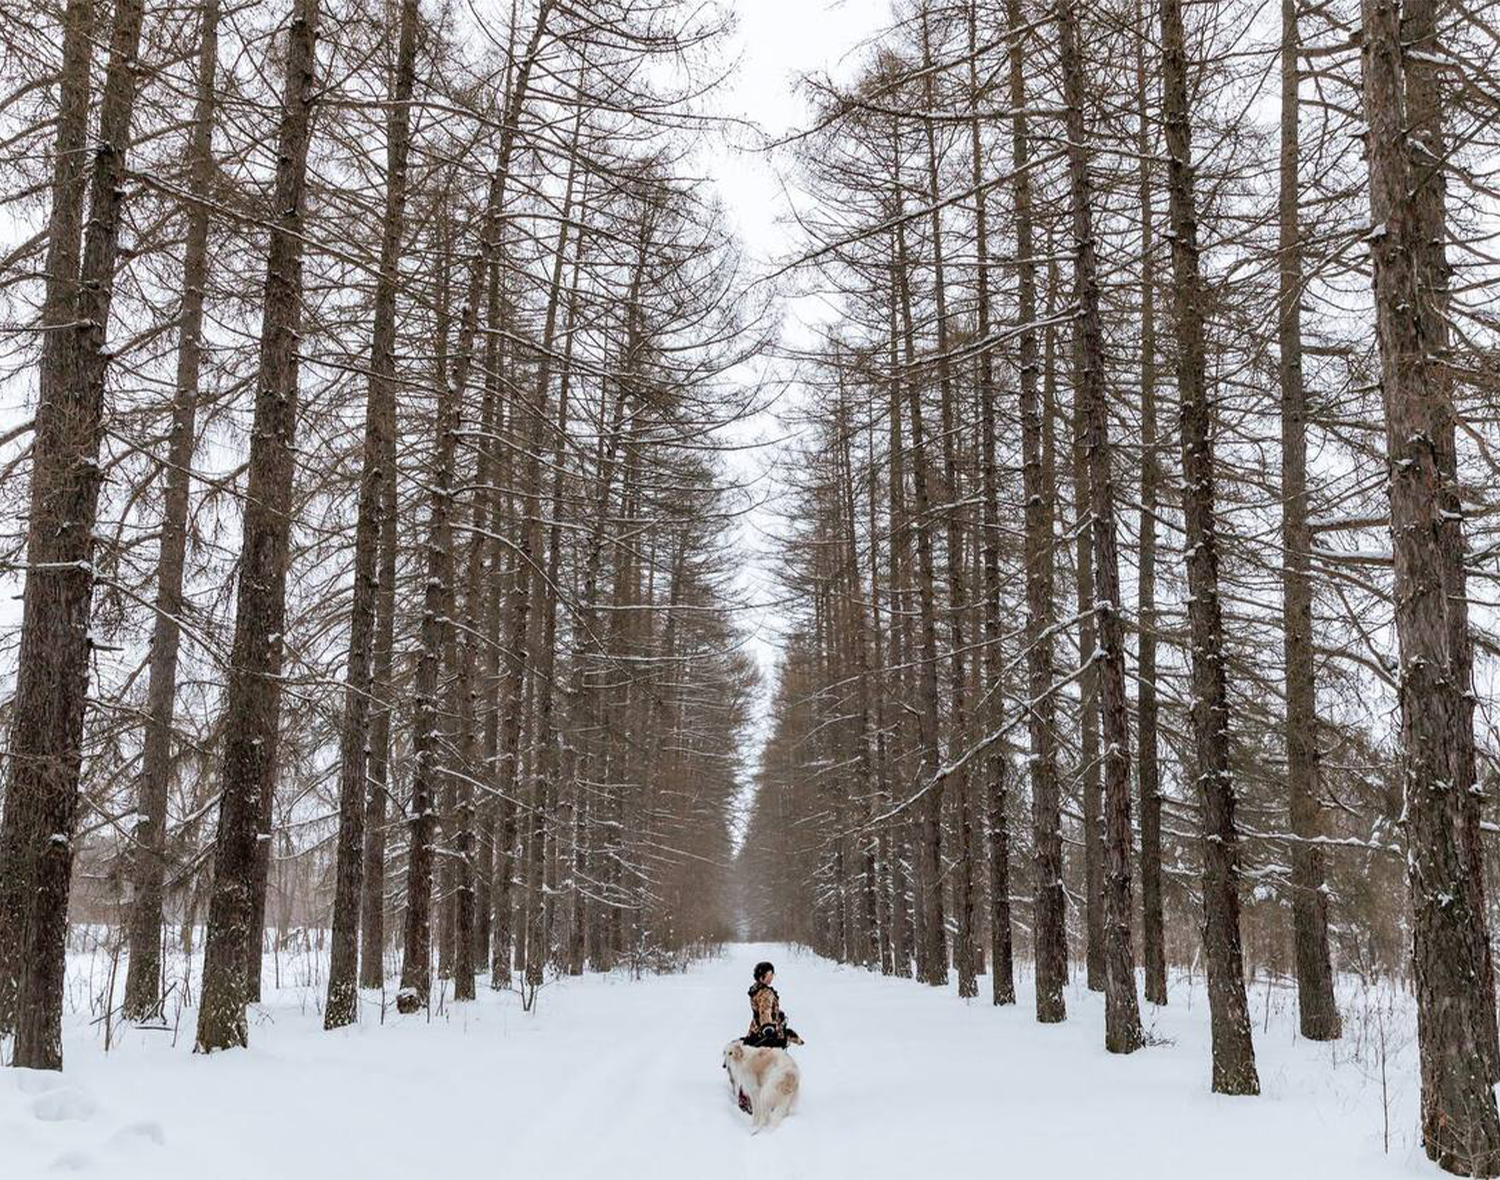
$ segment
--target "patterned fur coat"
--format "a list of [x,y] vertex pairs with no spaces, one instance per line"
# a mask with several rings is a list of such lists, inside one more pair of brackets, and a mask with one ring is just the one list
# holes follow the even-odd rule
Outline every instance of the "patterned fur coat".
[[746,1039],[747,1043],[751,1043],[784,1048],[789,1039],[801,1043],[794,1031],[788,1028],[786,1014],[780,1009],[778,992],[771,986],[757,981],[748,991],[752,1010],[752,1019]]

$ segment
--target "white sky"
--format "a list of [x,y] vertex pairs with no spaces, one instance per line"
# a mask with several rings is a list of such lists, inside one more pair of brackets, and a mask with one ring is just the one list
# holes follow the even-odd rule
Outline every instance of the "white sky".
[[[800,76],[816,72],[840,73],[844,58],[890,16],[889,0],[734,0],[737,22],[733,52],[740,65],[714,106],[721,114],[755,123],[770,139],[806,124],[809,110],[795,83]],[[794,231],[785,224],[785,197],[772,160],[759,152],[725,148],[704,161],[749,254],[759,262],[786,256],[795,246]],[[757,603],[767,604],[776,594],[762,551],[766,532],[776,526],[773,515],[764,509],[745,518],[736,532],[725,539],[735,546],[742,585]],[[774,608],[761,607],[742,620],[751,631],[750,646],[764,675],[754,756],[765,733],[772,674],[775,666],[779,617]],[[764,450],[740,452],[731,457],[732,469],[741,480],[762,477],[776,456],[771,442],[785,433],[772,412],[745,424],[737,440],[767,442]],[[805,317],[817,311],[805,301],[788,302],[783,327],[784,338],[800,342],[808,336]]]
[[[773,136],[806,123],[807,107],[794,88],[797,77],[816,70],[838,73],[840,60],[889,16],[889,0],[733,0],[737,23],[735,42],[740,67],[717,106],[725,114],[746,118]],[[756,253],[777,254],[788,245],[788,237],[777,221],[782,198],[773,173],[762,158],[748,153],[727,154],[714,170],[715,178],[739,225],[744,240]]]
[[[888,0],[735,0],[736,28],[732,52],[740,65],[713,107],[722,115],[747,120],[773,139],[808,122],[808,107],[795,85],[801,75],[817,72],[841,73],[841,61],[891,14]],[[762,153],[725,147],[703,161],[747,250],[757,263],[786,256],[795,246],[794,231],[785,224],[786,203],[774,161]],[[739,530],[736,558],[742,561],[741,581],[758,602],[766,602],[776,593],[759,550],[775,521],[767,511],[748,516]],[[777,618],[773,610],[756,610],[743,622],[754,631],[750,643],[769,687],[775,665]],[[776,455],[770,445],[760,451],[741,451],[731,458],[732,469],[743,480],[762,476]],[[804,317],[816,312],[803,301],[788,302],[782,329],[785,338],[801,343],[808,335]],[[774,414],[764,414],[745,425],[738,438],[769,443],[784,433]]]

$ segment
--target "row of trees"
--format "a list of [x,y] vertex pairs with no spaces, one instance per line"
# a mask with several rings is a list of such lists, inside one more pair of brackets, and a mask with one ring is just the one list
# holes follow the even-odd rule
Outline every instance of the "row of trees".
[[805,250],[794,262],[838,313],[810,348],[781,575],[795,606],[741,866],[751,926],[871,967],[976,994],[987,966],[995,1004],[1013,1003],[1017,929],[1034,961],[1038,1020],[1063,1020],[1070,957],[1105,996],[1105,1047],[1125,1054],[1142,1046],[1137,961],[1149,1002],[1168,1003],[1168,964],[1206,968],[1214,1091],[1253,1095],[1259,1088],[1245,986],[1247,964],[1294,975],[1304,1036],[1339,1037],[1334,967],[1407,976],[1418,999],[1423,1141],[1435,1162],[1462,1175],[1500,1173],[1495,1002],[1482,831],[1495,750],[1488,729],[1495,505],[1492,288],[1494,35],[1468,8],[1424,0],[1325,5],[1107,4],[903,0],[850,79],[806,78],[818,116],[791,147]]
[[259,998],[268,880],[296,876],[302,920],[332,929],[325,1025],[357,1020],[361,987],[383,987],[387,946],[400,947],[399,1010],[426,1008],[436,969],[458,1001],[474,998],[477,976],[533,996],[547,973],[644,966],[726,932],[730,810],[755,668],[736,648],[734,573],[718,542],[740,505],[715,441],[757,403],[729,372],[763,345],[763,308],[744,297],[740,255],[691,160],[725,32],[722,13],[699,5],[615,0],[580,7],[544,0],[479,11],[403,0],[291,0],[287,5],[149,7],[140,0],[70,0],[56,8],[4,16],[3,176],[11,226],[1,287],[11,325],[4,378],[15,418],[5,439],[6,559],[25,593],[6,659],[14,667],[0,852],[0,1028],[14,1065],[58,1069],[71,885],[88,881],[127,958],[124,1016],[149,1021],[190,979],[169,967],[168,935],[177,930],[191,970],[195,930],[204,928],[195,1044],[203,1052],[247,1043],[246,1004]]

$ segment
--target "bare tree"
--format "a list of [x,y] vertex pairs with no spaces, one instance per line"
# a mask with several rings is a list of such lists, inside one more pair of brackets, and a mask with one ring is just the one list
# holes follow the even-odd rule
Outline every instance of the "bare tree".
[[1422,1138],[1429,1157],[1455,1175],[1500,1174],[1500,1130],[1484,1041],[1493,1001],[1483,991],[1483,922],[1474,910],[1463,841],[1463,798],[1452,786],[1451,742],[1464,712],[1450,613],[1466,614],[1466,603],[1450,599],[1444,575],[1442,439],[1446,412],[1429,316],[1421,309],[1433,295],[1423,289],[1427,221],[1415,194],[1404,129],[1411,115],[1398,7],[1386,0],[1364,0],[1363,91],[1367,116],[1372,260],[1388,460],[1392,539],[1396,580],[1396,623],[1400,645],[1400,708],[1415,985],[1419,1012]]
[[1162,34],[1163,102],[1170,210],[1186,550],[1189,593],[1188,614],[1192,643],[1192,725],[1204,835],[1203,868],[1204,942],[1212,1026],[1214,1091],[1234,1095],[1260,1092],[1246,1001],[1240,938],[1235,791],[1229,767],[1229,715],[1219,583],[1219,553],[1214,504],[1214,456],[1211,438],[1212,404],[1207,386],[1203,320],[1203,286],[1200,272],[1188,98],[1186,52],[1180,0],[1161,0],[1159,11]]
[[1098,642],[1097,673],[1098,703],[1104,740],[1105,814],[1103,924],[1102,934],[1106,1001],[1106,1046],[1111,1052],[1130,1053],[1144,1044],[1137,1003],[1131,931],[1131,847],[1129,772],[1129,719],[1125,695],[1124,646],[1117,550],[1113,480],[1105,398],[1105,377],[1084,109],[1084,89],[1077,13],[1069,3],[1058,6],[1059,53],[1063,74],[1067,121],[1070,190],[1075,250],[1075,285],[1078,301],[1077,323],[1083,451],[1087,462],[1094,601],[1079,604],[1096,617]]
[[400,12],[398,50],[387,125],[387,185],[379,275],[376,282],[369,392],[367,400],[363,463],[355,541],[354,592],[350,618],[350,647],[346,685],[344,731],[341,738],[340,816],[325,1028],[336,1028],[353,1022],[357,1016],[356,970],[365,838],[364,834],[370,738],[369,707],[377,690],[374,670],[379,588],[379,549],[394,545],[394,521],[385,520],[385,483],[395,481],[395,353],[397,270],[404,229],[411,114],[419,14],[417,0],[403,0]]
[[1328,948],[1327,904],[1317,789],[1318,727],[1313,649],[1312,589],[1310,572],[1312,535],[1308,522],[1306,421],[1307,409],[1302,367],[1301,303],[1303,282],[1299,211],[1299,42],[1296,0],[1283,0],[1281,53],[1282,93],[1279,222],[1279,328],[1282,435],[1283,631],[1286,656],[1286,724],[1287,775],[1293,836],[1293,923],[1302,1035],[1319,1041],[1338,1037],[1340,1024],[1333,993],[1333,980]]
[[[127,154],[130,147],[143,5],[136,0],[120,0],[114,10],[108,62],[89,177],[88,218],[71,315],[50,358],[58,367],[44,379],[35,424],[24,610],[12,733],[8,808],[21,808],[19,856],[7,859],[6,872],[16,863],[27,893],[17,950],[16,1037],[11,1064],[25,1068],[60,1069],[65,955],[90,642],[89,614],[94,585],[93,552],[101,472],[98,460],[109,355],[106,343],[119,249]],[[56,193],[67,203],[61,168]]]
[[268,253],[234,641],[224,712],[225,738],[219,818],[196,1044],[200,1053],[246,1045],[247,955],[260,959],[260,926],[256,919],[256,866],[263,799],[272,786],[279,717],[277,680],[282,664],[294,440],[297,416],[297,339],[301,316],[304,201],[314,105],[318,0],[297,0],[290,18],[272,207],[275,211]]
[[[78,271],[82,246],[83,211],[88,175],[84,145],[87,132],[94,11],[91,0],[71,0],[65,9],[57,119],[52,155],[51,206],[47,227],[46,284],[40,322],[46,330],[38,373],[38,424],[56,418],[47,440],[58,453],[39,452],[43,480],[59,478],[48,467],[65,468],[69,462],[68,446],[87,446],[89,442],[68,437],[70,391],[61,388],[71,334],[61,328],[73,321],[79,292]],[[24,964],[24,934],[29,906],[35,844],[33,790],[27,775],[39,774],[54,781],[55,789],[67,792],[68,763],[53,768],[34,761],[13,768],[8,788],[0,845],[0,1032],[15,1031],[17,993]],[[57,609],[41,603],[28,616],[49,624],[49,635],[35,641],[43,652],[53,651],[51,629],[76,627],[76,622],[53,618]],[[76,685],[65,684],[45,662],[33,669],[44,676],[31,692],[53,697],[71,692]],[[36,487],[39,476],[33,475],[32,504],[47,508]],[[83,700],[79,699],[77,729],[81,737]],[[19,731],[10,738],[15,751],[21,751]],[[40,596],[48,578],[42,577],[34,593]],[[34,542],[39,547],[50,539],[43,533]],[[54,735],[37,734],[35,740],[49,742]],[[33,540],[27,535],[28,566]],[[83,637],[71,637],[68,651]],[[67,746],[52,742],[51,749],[62,750]]]

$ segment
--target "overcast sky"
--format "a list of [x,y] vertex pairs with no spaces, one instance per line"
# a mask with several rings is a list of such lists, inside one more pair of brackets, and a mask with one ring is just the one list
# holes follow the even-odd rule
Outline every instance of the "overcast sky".
[[[719,104],[724,113],[749,119],[774,136],[804,124],[807,108],[793,85],[803,73],[824,70],[838,74],[841,59],[889,17],[889,0],[731,0],[737,15],[736,47],[740,66]],[[758,252],[779,253],[788,241],[775,221],[781,196],[772,171],[762,159],[749,153],[725,153],[714,174],[749,246]]]
[[[733,46],[740,65],[714,106],[721,114],[751,121],[773,139],[807,123],[809,109],[794,85],[799,76],[815,71],[841,75],[849,53],[890,17],[889,0],[734,0],[738,23]],[[750,255],[759,260],[785,257],[794,247],[794,237],[781,219],[787,208],[774,161],[759,153],[725,148],[713,151],[704,162]],[[760,606],[741,619],[764,677],[753,757],[765,735],[768,694],[775,665],[780,614],[770,603],[777,591],[760,552],[776,522],[770,511],[754,512],[724,539],[735,546],[741,585]],[[763,449],[739,452],[730,459],[732,469],[741,480],[760,479],[763,492],[779,450],[773,441],[785,435],[774,414],[764,414],[737,431],[737,440],[765,442]],[[787,305],[782,334],[791,343],[805,343],[811,336],[807,319],[818,314],[817,306],[805,301]]]

